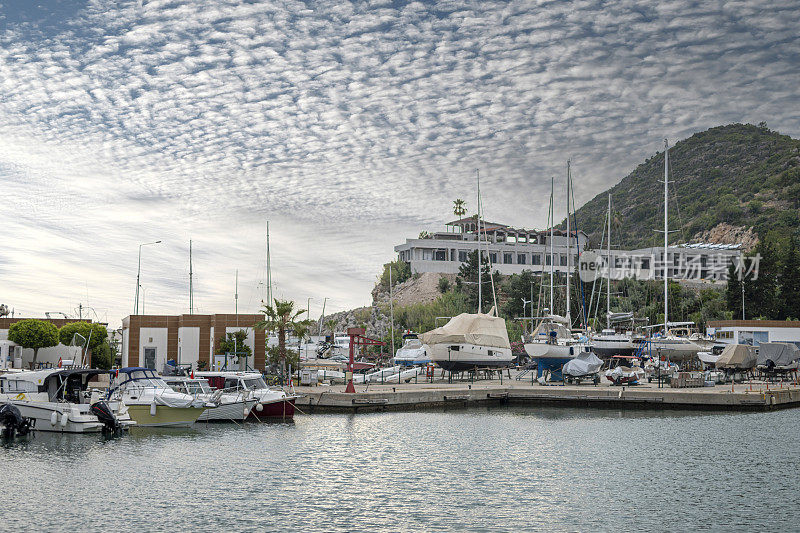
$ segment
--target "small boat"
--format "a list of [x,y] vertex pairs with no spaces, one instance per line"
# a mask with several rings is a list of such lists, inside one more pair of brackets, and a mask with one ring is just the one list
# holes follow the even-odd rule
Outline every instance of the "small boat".
[[605,373],[605,377],[615,385],[634,385],[639,383],[639,381],[645,379],[646,375],[645,371],[639,365],[639,359],[631,356],[614,356],[610,359],[609,368]]
[[788,373],[797,371],[800,364],[800,350],[794,343],[788,342],[785,343],[775,342],[763,343],[759,344],[756,366],[760,371],[770,373]]
[[419,365],[423,365],[431,362],[431,357],[427,354],[426,346],[422,343],[417,334],[408,332],[402,336],[404,343],[402,347],[398,349],[395,355],[394,360],[395,365],[412,366]]
[[109,372],[105,370],[93,369],[53,369],[7,373],[0,375],[0,403],[10,404],[18,410],[21,416],[31,421],[32,427],[39,431],[70,433],[115,433],[123,430],[134,424],[126,406],[122,402],[103,400],[104,390],[108,388]]
[[131,417],[141,427],[191,427],[207,408],[216,406],[193,396],[175,391],[166,384],[162,378],[154,370],[141,367],[128,367],[119,369],[108,393],[108,398],[123,401],[127,407]]
[[625,355],[629,356],[634,355],[637,347],[630,335],[618,332],[613,329],[603,329],[600,334],[593,335],[591,339],[591,350],[598,356],[602,358],[608,358],[615,355]]
[[282,390],[273,390],[267,386],[261,374],[257,372],[213,371],[195,372],[196,377],[205,378],[213,389],[221,390],[226,393],[241,393],[246,395],[247,399],[255,401],[254,407],[250,410],[249,418],[258,421],[266,419],[292,419],[294,414],[297,395],[289,394]]
[[592,352],[583,352],[562,366],[562,373],[564,380],[570,383],[574,381],[579,382],[585,379],[591,379],[595,384],[599,384],[600,380],[598,373],[605,363]]
[[196,421],[240,421],[246,419],[257,402],[256,398],[251,398],[247,391],[226,392],[222,390],[213,391],[207,379],[194,377],[180,376],[172,376],[162,378],[173,390],[190,395],[209,403],[216,404],[216,407],[207,408]]

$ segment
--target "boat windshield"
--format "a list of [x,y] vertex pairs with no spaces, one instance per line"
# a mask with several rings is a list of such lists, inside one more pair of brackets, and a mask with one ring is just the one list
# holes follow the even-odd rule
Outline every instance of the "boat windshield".
[[210,393],[211,391],[210,387],[206,381],[200,381],[198,382],[186,382],[187,392],[190,394],[201,394]]
[[243,385],[245,389],[250,390],[263,389],[267,388],[266,384],[262,378],[258,377],[259,378],[250,378],[241,380]]
[[146,370],[138,371],[130,372],[126,378],[122,378],[122,383],[120,384],[126,388],[137,388],[141,389],[148,388],[155,388],[160,389],[169,388],[165,382],[152,371]]

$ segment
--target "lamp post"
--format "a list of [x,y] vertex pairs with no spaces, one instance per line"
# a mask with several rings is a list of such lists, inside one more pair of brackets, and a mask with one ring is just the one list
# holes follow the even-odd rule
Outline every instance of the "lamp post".
[[136,291],[134,311],[134,315],[138,315],[139,297],[140,282],[141,262],[141,250],[143,246],[150,245],[158,244],[163,241],[159,240],[157,241],[139,244],[138,261],[137,274]]

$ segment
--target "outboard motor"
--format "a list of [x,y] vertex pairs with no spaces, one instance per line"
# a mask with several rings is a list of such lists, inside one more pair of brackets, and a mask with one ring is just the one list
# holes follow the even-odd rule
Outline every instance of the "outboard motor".
[[90,413],[97,417],[99,421],[104,424],[104,432],[111,433],[116,433],[120,431],[121,426],[107,402],[102,400],[95,403],[90,406]]
[[0,406],[0,423],[3,427],[3,437],[10,438],[16,434],[21,436],[29,433],[33,425],[30,419],[22,416],[18,408],[9,403]]

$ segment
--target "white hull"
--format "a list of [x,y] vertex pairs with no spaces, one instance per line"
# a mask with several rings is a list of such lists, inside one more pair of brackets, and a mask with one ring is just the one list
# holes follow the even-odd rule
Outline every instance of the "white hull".
[[447,344],[434,344],[429,346],[432,360],[441,367],[450,371],[459,371],[489,367],[500,368],[510,366],[513,358],[510,348],[501,348],[470,344]]
[[[105,425],[98,420],[96,416],[88,413],[88,405],[82,405],[48,402],[38,402],[19,400],[0,400],[0,403],[10,403],[19,409],[20,413],[23,417],[32,419],[35,423],[34,429],[38,431],[65,433],[99,433],[103,431]],[[118,417],[122,426],[129,426],[133,424],[128,415],[124,414]]]
[[[682,361],[694,358],[699,352],[704,350],[700,346],[689,340],[680,338],[663,338],[661,339],[652,339],[650,344],[653,354],[666,357],[673,361]],[[645,346],[644,353],[648,353],[648,348]]]
[[525,352],[532,358],[549,357],[567,358],[576,356],[586,349],[586,344],[550,344],[542,342],[524,343]]
[[238,401],[219,405],[218,407],[210,408],[204,411],[196,421],[226,421],[235,420],[240,421],[245,420],[256,403],[256,400],[249,400],[245,401]]

